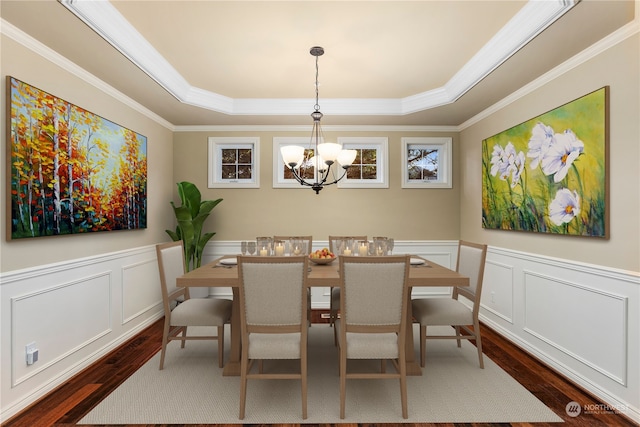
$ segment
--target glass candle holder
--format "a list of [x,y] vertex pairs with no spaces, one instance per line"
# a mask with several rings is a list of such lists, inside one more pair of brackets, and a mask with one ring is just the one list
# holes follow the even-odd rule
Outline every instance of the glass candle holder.
[[340,252],[338,253],[345,256],[349,256],[353,255],[353,247],[354,243],[353,239],[345,239],[340,242],[342,242],[342,246]]
[[291,239],[290,244],[290,254],[293,256],[303,255],[307,253],[305,249],[306,246],[304,241],[299,239]]
[[259,237],[256,239],[257,245],[257,255],[262,256],[271,256],[272,254],[272,249],[273,239],[270,237]]
[[388,255],[388,249],[387,251],[388,246],[387,244],[388,240],[387,237],[374,237],[373,240],[373,255],[378,256],[383,256]]
[[357,246],[357,255],[362,256],[367,256],[369,253],[369,242],[365,240],[361,241],[358,241]]
[[274,249],[274,255],[277,256],[284,256],[285,252],[285,244],[284,242],[280,240],[276,240],[273,247]]

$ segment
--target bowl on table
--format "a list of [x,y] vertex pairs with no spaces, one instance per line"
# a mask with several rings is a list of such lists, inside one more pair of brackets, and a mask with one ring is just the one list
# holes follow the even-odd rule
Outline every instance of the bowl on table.
[[[309,261],[310,261],[315,264],[322,265],[330,264],[337,259],[338,259],[335,255],[333,256],[329,256],[329,254],[334,255],[327,251],[326,253],[320,253],[323,252],[319,250],[309,255]],[[320,256],[324,256],[324,258],[320,258]],[[316,255],[316,257],[313,256]]]
[[329,258],[313,258],[309,257],[309,260],[313,263],[319,265],[325,265],[330,264],[337,259],[337,257]]

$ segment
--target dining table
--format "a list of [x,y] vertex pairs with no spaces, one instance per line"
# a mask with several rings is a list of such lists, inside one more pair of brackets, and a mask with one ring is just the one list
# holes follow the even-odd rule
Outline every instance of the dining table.
[[[177,278],[177,286],[188,287],[230,287],[233,293],[232,312],[230,322],[230,352],[228,360],[223,369],[223,376],[240,376],[241,338],[240,334],[239,295],[239,282],[237,265],[232,262],[237,256],[227,255],[216,259]],[[410,289],[418,287],[469,286],[469,278],[455,271],[418,256],[411,256],[411,264],[409,278],[409,285]],[[324,265],[310,263],[307,283],[307,287],[340,287],[339,263],[335,261]],[[422,371],[415,353],[413,331],[413,327],[407,327],[406,352],[406,359],[407,375],[422,376]],[[410,300],[407,311],[407,324],[412,326],[413,320]],[[411,291],[407,297],[411,299]]]

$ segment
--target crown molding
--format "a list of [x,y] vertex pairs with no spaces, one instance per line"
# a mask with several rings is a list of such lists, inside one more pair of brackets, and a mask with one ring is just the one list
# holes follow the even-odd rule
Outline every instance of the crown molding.
[[68,59],[43,44],[8,22],[4,19],[0,19],[0,33],[8,37],[47,60],[112,97],[136,111],[153,120],[164,127],[173,131],[175,126],[161,117],[103,81]]
[[[464,94],[533,38],[577,4],[577,0],[530,0],[477,54],[442,87],[400,99],[323,99],[323,110],[330,115],[405,115],[452,103]],[[308,115],[309,99],[234,99],[191,86],[116,9],[109,1],[58,0],[63,5],[177,99],[183,103],[230,115]]]
[[[210,132],[303,132],[307,135],[310,131],[310,125],[193,125],[191,126],[176,126],[173,132],[201,132],[205,131]],[[450,133],[460,131],[459,126],[439,126],[385,125],[322,125],[323,132],[446,132]]]
[[[636,9],[636,15],[634,20],[616,31],[605,37],[533,81],[499,101],[458,126],[461,131],[477,123],[531,93],[564,74],[569,72],[609,49],[640,32],[640,10]],[[636,2],[640,7],[640,1]]]
[[[355,125],[333,126],[322,126],[327,131],[354,131],[450,132],[460,132],[484,119],[537,89],[563,74],[568,72],[628,38],[640,32],[640,7],[636,11],[635,20],[594,44],[559,66],[463,123],[456,126],[359,126]],[[298,132],[308,132],[310,128],[306,125],[281,126],[277,125],[200,126],[175,126],[112,87],[51,49],[31,37],[0,17],[0,33],[10,38],[81,79],[170,130],[176,132],[203,131],[236,132],[275,131]],[[298,100],[307,108],[310,100]],[[267,100],[258,100],[263,103]],[[640,1],[635,2],[640,5]]]

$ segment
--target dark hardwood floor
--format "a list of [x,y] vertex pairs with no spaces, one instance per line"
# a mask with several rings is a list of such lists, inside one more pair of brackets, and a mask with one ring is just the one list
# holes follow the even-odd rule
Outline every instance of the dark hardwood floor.
[[[161,348],[162,321],[159,320],[130,340],[16,416],[1,425],[5,427],[75,427],[80,419],[131,375]],[[566,407],[569,402],[578,402],[583,409],[587,405],[598,405],[602,403],[586,392],[557,374],[483,324],[482,328],[483,352],[496,363],[563,419],[565,423],[518,423],[484,424],[479,423],[457,424],[400,424],[407,427],[421,427],[438,426],[442,427],[479,426],[526,426],[551,427],[560,425],[569,427],[598,426],[637,426],[637,424],[621,415],[605,410],[606,406],[595,406],[591,408],[605,408],[588,414],[582,413],[576,417],[572,417],[567,414]],[[314,323],[326,322],[321,316],[321,311],[314,311],[313,318]],[[184,425],[153,425],[153,427],[179,427]],[[339,424],[346,427],[357,426],[354,424]],[[223,423],[214,426],[224,427]],[[358,426],[367,427],[367,423]],[[294,425],[281,425],[289,427]]]

